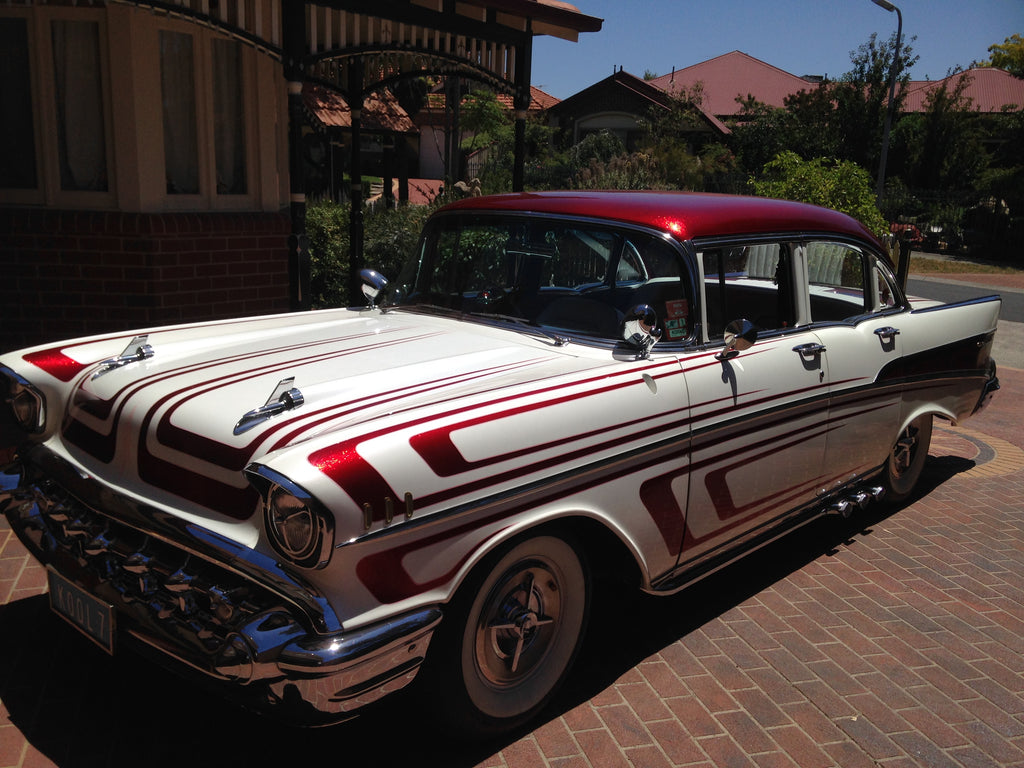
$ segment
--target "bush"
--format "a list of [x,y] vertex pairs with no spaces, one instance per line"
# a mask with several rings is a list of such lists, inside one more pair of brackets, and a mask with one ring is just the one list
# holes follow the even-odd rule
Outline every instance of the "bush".
[[782,152],[764,166],[761,178],[751,180],[751,185],[756,195],[805,202],[831,208],[847,214],[858,220],[879,237],[888,233],[888,226],[876,204],[870,176],[864,169],[852,162],[820,158],[804,161],[795,152]]
[[[359,297],[348,296],[350,261],[350,204],[325,201],[309,205],[307,210],[306,225],[311,263],[312,305],[314,309],[354,305],[360,302]],[[396,278],[403,263],[416,247],[422,227],[435,206],[403,206],[396,209],[381,208],[366,211],[364,222],[364,262],[367,267],[375,269],[390,279]]]

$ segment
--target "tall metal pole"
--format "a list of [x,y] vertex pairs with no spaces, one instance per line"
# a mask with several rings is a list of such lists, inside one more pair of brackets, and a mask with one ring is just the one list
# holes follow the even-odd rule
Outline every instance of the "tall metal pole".
[[876,186],[876,202],[880,208],[883,199],[890,134],[895,108],[895,88],[899,68],[902,28],[902,15],[899,8],[887,0],[871,0],[878,6],[890,12],[896,12],[898,19],[896,42],[890,69],[888,103],[884,123],[881,151]]

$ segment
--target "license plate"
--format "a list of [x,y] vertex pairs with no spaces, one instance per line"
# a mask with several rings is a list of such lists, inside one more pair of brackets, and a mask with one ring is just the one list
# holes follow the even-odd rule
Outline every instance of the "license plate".
[[95,597],[63,577],[52,569],[48,569],[48,579],[51,609],[111,655],[114,653],[113,637],[114,611],[112,606]]

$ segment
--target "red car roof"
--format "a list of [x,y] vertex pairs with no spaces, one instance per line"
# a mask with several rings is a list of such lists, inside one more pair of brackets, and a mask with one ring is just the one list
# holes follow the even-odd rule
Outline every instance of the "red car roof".
[[671,233],[680,240],[711,236],[757,234],[780,232],[834,233],[868,241],[882,249],[876,237],[860,223],[847,215],[828,209],[803,203],[765,198],[699,193],[650,191],[556,191],[463,198],[446,206],[440,211],[514,211],[599,218],[656,228]]

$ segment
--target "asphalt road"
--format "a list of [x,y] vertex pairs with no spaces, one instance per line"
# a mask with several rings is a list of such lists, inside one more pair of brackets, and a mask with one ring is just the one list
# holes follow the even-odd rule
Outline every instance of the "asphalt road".
[[1011,322],[1024,322],[1024,293],[1004,288],[994,289],[990,286],[969,283],[948,281],[935,277],[909,277],[908,282],[908,293],[915,296],[939,300],[950,303],[999,293],[1002,297],[1000,320]]

